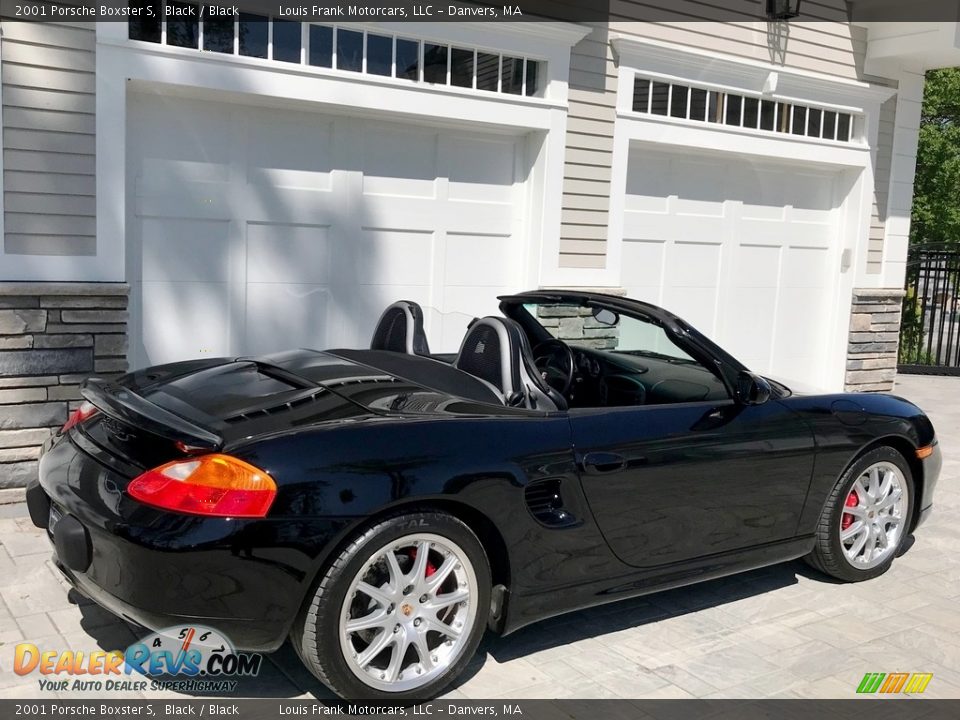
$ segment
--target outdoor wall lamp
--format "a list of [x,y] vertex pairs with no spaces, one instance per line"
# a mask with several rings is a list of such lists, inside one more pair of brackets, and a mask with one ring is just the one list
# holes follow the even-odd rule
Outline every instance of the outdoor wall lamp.
[[799,12],[801,0],[766,0],[766,16],[771,20],[787,20],[799,16]]

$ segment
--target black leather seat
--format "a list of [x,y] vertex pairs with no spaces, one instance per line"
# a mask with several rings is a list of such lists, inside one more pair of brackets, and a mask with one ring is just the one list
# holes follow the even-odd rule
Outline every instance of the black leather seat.
[[423,325],[423,311],[416,302],[403,300],[391,304],[380,317],[371,340],[370,349],[398,352],[414,355],[429,355],[430,351]]
[[558,392],[545,383],[535,365],[528,339],[521,326],[514,320],[501,317],[489,316],[474,320],[470,326],[453,365],[483,381],[501,396],[506,405],[533,409],[552,410],[567,409],[567,402]]

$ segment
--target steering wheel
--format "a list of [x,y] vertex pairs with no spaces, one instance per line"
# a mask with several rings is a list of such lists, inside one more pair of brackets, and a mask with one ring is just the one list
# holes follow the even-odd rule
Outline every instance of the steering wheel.
[[566,399],[575,379],[576,367],[574,353],[571,347],[559,339],[551,338],[536,345],[533,352],[535,365],[541,373],[544,382],[557,391]]

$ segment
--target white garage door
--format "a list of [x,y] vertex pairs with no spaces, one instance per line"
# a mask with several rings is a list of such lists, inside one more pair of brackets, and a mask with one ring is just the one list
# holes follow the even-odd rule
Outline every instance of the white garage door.
[[131,94],[128,115],[128,276],[131,280],[131,362],[134,367],[194,357],[268,352],[293,347],[358,347],[368,343],[377,317],[390,302],[408,298],[424,305],[430,340],[437,351],[455,351],[471,317],[496,311],[495,295],[520,288],[523,276],[526,198],[523,138],[463,131],[166,96]]
[[827,384],[840,259],[838,244],[843,175],[809,166],[786,165],[740,157],[664,153],[641,146],[631,150],[625,205],[622,283],[630,296],[659,304],[690,322],[756,371],[819,385]]

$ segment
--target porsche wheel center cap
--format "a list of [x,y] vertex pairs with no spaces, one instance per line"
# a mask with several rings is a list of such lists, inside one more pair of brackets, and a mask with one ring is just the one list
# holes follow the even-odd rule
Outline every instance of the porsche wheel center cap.
[[400,607],[401,613],[406,617],[410,617],[413,613],[413,607],[408,603],[403,603]]

